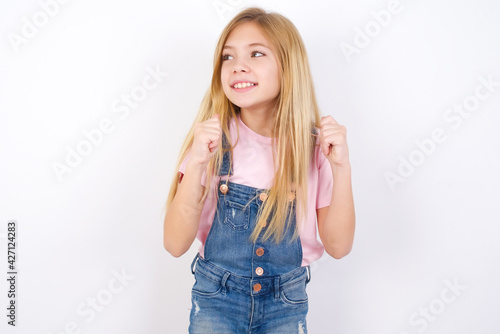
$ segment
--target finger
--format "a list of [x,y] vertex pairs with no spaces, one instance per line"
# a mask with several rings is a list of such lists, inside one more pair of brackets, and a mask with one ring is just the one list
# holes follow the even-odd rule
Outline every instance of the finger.
[[221,131],[222,127],[221,128],[221,123],[216,117],[205,122],[204,123],[203,125],[208,129],[208,128],[213,129],[217,131]]
[[329,137],[333,135],[337,135],[342,134],[342,133],[341,129],[335,128],[325,128],[322,133],[322,137],[325,138]]
[[325,156],[327,156],[329,153],[330,148],[330,144],[326,143],[322,145],[322,149]]
[[329,144],[328,137],[325,137],[323,133],[322,134],[320,137],[320,141],[319,142],[321,149],[325,155],[325,157],[328,153],[329,151],[330,142]]
[[345,127],[341,125],[325,124],[322,129],[323,133],[325,136],[331,134],[341,134],[345,135],[346,131]]
[[220,115],[218,114],[214,114],[212,118],[210,119],[214,121],[220,122]]
[[339,124],[335,119],[336,118],[332,118],[334,117],[330,115],[322,117],[321,116],[321,120],[320,123],[324,123]]
[[215,140],[211,140],[209,144],[208,143],[209,148],[214,148],[219,146],[219,140],[217,139]]
[[322,117],[320,123],[321,125],[326,124],[333,124],[338,125],[338,122],[330,115]]
[[324,141],[332,145],[339,144],[342,140],[343,135],[341,133],[333,132],[334,133],[325,134],[324,139]]
[[219,146],[219,142],[218,140],[216,141],[211,142],[208,146],[210,153],[215,153],[217,150]]
[[199,123],[207,124],[211,124],[220,123],[220,115],[216,114],[215,113],[212,117],[204,121],[203,121]]
[[333,146],[337,146],[342,145],[342,144],[345,140],[343,134],[339,132],[331,132],[333,133],[325,134],[324,133],[324,137],[322,143],[329,146],[331,145]]
[[215,116],[210,119],[202,123],[204,124],[214,126],[220,126],[221,122],[218,117],[215,117]]
[[207,140],[209,147],[215,147],[219,146],[220,138],[221,137],[217,134],[218,135],[212,135],[207,137]]
[[214,146],[216,147],[209,147],[209,152],[213,154],[215,154],[216,150],[217,152],[218,146]]
[[216,127],[212,126],[206,126],[205,128],[204,126],[203,132],[205,132],[210,138],[214,138],[212,137],[216,136],[220,137],[222,133],[222,130]]

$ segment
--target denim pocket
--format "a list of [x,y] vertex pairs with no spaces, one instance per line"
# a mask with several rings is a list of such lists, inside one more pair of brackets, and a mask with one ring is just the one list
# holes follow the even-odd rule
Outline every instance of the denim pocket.
[[250,217],[250,206],[245,206],[238,203],[227,200],[225,202],[225,216],[224,223],[230,227],[234,230],[244,230],[248,229],[249,225]]
[[304,304],[308,302],[308,296],[306,290],[306,285],[305,280],[300,280],[299,282],[283,285],[280,289],[280,296],[282,301],[286,304],[293,305]]
[[209,297],[214,297],[221,293],[222,288],[220,282],[217,282],[207,277],[201,273],[195,270],[195,283],[192,289],[192,293],[196,294],[200,296]]

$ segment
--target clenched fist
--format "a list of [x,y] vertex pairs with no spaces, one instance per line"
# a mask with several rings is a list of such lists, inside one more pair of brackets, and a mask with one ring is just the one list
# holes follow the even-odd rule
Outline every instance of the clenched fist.
[[215,114],[212,118],[203,122],[196,124],[194,128],[194,138],[191,150],[191,155],[190,160],[201,165],[206,165],[216,152],[218,146],[221,139],[222,132],[220,119],[218,114]]
[[349,155],[346,137],[346,130],[345,126],[339,125],[335,119],[331,116],[326,116],[321,118],[320,125],[320,145],[323,153],[330,163],[333,168],[336,165],[345,165],[349,164]]

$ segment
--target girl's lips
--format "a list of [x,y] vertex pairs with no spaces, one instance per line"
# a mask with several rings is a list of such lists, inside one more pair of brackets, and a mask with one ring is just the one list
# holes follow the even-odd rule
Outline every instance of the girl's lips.
[[253,89],[258,85],[256,83],[254,86],[250,86],[243,88],[239,88],[231,87],[232,90],[238,93],[243,93],[249,91]]

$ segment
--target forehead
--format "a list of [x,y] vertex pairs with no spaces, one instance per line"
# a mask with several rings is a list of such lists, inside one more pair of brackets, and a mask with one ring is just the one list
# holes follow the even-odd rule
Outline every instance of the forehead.
[[262,32],[258,24],[254,22],[245,22],[238,26],[232,31],[228,37],[224,46],[227,48],[237,46],[249,46],[256,43],[263,44],[264,46],[271,47],[271,46],[268,40]]

